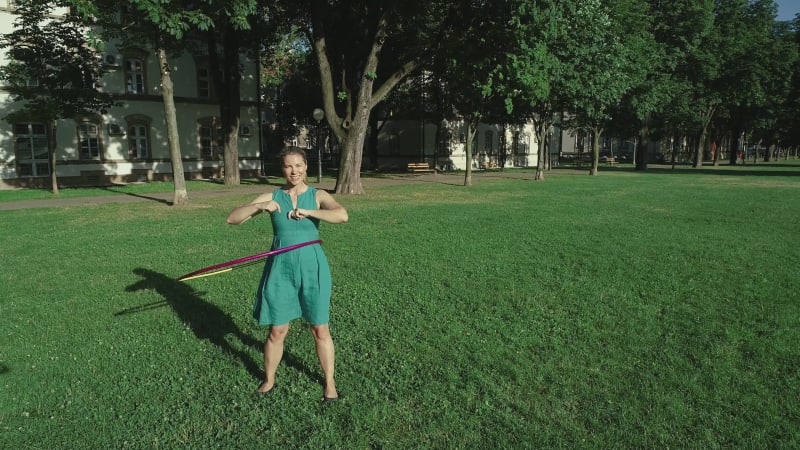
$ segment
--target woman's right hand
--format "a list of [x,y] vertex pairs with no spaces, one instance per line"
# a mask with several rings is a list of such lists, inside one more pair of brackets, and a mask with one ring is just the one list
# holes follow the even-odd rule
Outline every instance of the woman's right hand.
[[257,206],[260,211],[266,211],[270,213],[271,214],[277,211],[279,212],[280,210],[280,206],[274,200],[270,200],[267,202],[258,203]]

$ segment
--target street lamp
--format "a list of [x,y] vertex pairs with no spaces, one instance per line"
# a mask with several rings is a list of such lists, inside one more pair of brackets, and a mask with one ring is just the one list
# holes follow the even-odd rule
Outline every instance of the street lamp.
[[322,164],[320,134],[320,121],[325,117],[324,111],[320,108],[315,108],[313,112],[313,117],[317,122],[317,138],[318,162],[318,175],[317,182],[320,183],[322,182]]

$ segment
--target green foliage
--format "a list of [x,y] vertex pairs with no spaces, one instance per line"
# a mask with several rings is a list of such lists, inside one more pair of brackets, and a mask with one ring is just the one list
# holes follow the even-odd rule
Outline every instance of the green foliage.
[[[692,171],[614,172],[602,177],[553,176],[544,184],[487,175],[470,190],[447,183],[413,183],[372,187],[368,196],[341,198],[351,216],[348,225],[323,225],[322,232],[334,277],[332,330],[337,347],[337,378],[342,400],[336,405],[321,405],[318,364],[310,335],[298,321],[290,332],[274,395],[264,398],[250,394],[259,383],[263,329],[254,325],[249,314],[260,268],[256,266],[187,283],[174,282],[174,277],[208,264],[257,252],[270,244],[270,226],[264,217],[234,228],[223,223],[230,209],[253,198],[245,193],[194,200],[192,206],[178,210],[153,202],[0,212],[2,295],[0,299],[0,378],[0,445],[4,448],[202,448],[211,447],[250,448],[795,448],[799,446],[800,342],[797,267],[800,217],[797,165],[778,167]],[[463,227],[465,212],[474,226]]]
[[96,88],[105,72],[100,57],[96,35],[89,33],[82,20],[71,12],[58,10],[64,15],[52,19],[57,3],[35,1],[21,3],[18,7],[13,31],[0,37],[0,49],[5,49],[8,63],[0,69],[0,78],[6,81],[14,101],[25,101],[23,107],[6,116],[6,120],[13,121],[34,118],[41,121],[50,122],[62,118],[72,118],[80,114],[104,111],[114,103],[110,94],[101,92]]

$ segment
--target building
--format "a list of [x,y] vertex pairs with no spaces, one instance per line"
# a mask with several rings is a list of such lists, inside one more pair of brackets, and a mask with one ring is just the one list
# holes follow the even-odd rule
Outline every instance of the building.
[[[101,89],[114,95],[120,103],[106,113],[58,120],[56,131],[56,167],[49,167],[46,124],[34,122],[8,123],[3,117],[22,106],[17,102],[13,102],[7,89],[0,80],[0,188],[49,186],[50,171],[55,170],[60,185],[66,186],[161,180],[171,179],[172,167],[167,139],[165,113],[160,88],[160,73],[155,53],[147,47],[122,47],[111,41],[102,56],[108,72],[102,81]],[[219,108],[213,87],[207,53],[200,49],[171,59],[172,73],[183,169],[187,179],[220,177],[223,169]],[[258,65],[242,56],[244,70],[240,88],[242,103],[238,146],[241,174],[245,176],[257,174],[261,168],[260,151],[258,84]],[[12,32],[15,17],[13,0],[0,0],[0,34]],[[0,65],[6,65],[5,56],[0,53]]]

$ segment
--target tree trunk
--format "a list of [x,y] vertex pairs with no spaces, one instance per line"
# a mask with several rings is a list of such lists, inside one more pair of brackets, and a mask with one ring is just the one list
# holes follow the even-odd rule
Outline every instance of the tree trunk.
[[54,195],[59,195],[59,192],[56,167],[57,161],[56,152],[57,148],[56,137],[56,121],[52,120],[49,124],[49,129],[47,134],[48,144],[48,153],[50,165],[50,176],[51,190]]
[[643,122],[640,132],[639,144],[635,152],[635,170],[647,170],[647,155],[649,143],[649,116]]
[[[738,157],[740,147],[739,142],[739,138],[740,134],[738,129],[735,127],[730,130],[730,148],[729,161],[730,165],[736,165]],[[743,164],[746,156],[743,152],[742,157]]]
[[361,183],[360,172],[363,156],[363,151],[366,134],[369,124],[370,109],[368,104],[364,104],[366,100],[358,103],[355,115],[348,129],[342,144],[342,152],[340,157],[339,172],[335,188],[335,193],[340,194],[364,194],[365,192]]
[[537,140],[537,166],[534,178],[535,181],[545,181],[544,163],[544,159],[543,155],[545,151],[544,146],[546,124],[542,117],[545,115],[541,114],[539,118],[540,120],[534,124],[534,130]]
[[[364,190],[360,179],[360,173],[363,156],[363,149],[370,112],[391,90],[417,66],[417,61],[408,61],[386,79],[381,86],[374,90],[375,75],[378,69],[379,54],[388,35],[389,16],[383,13],[377,20],[371,49],[364,61],[357,92],[352,92],[344,81],[342,83],[347,95],[347,105],[343,114],[337,111],[335,94],[342,91],[334,85],[322,17],[326,12],[325,7],[314,7],[311,12],[313,27],[313,42],[317,60],[322,88],[322,97],[326,120],[341,144],[341,152],[339,170],[335,190],[336,194],[363,194]],[[342,79],[353,75],[342,73]]]
[[766,152],[764,156],[764,162],[771,162],[772,160],[772,155],[775,150],[775,145],[768,142],[766,146]]
[[718,167],[720,159],[720,154],[724,147],[724,140],[720,140],[716,132],[711,140],[713,146],[714,144],[715,148],[712,156],[713,160],[713,166]]
[[[240,184],[240,173],[238,151],[238,137],[240,125],[240,118],[241,100],[240,87],[242,75],[242,65],[240,59],[240,33],[229,24],[221,29],[210,29],[206,35],[210,71],[220,110],[220,119],[222,135],[220,137],[223,144],[224,185],[233,186]],[[220,47],[218,39],[222,40],[220,60]]]
[[599,146],[600,138],[602,133],[602,129],[598,127],[592,127],[593,134],[592,151],[592,165],[589,174],[593,176],[598,174],[599,166]]
[[545,150],[544,145],[547,138],[546,131],[550,126],[550,122],[544,119],[548,114],[539,114],[537,113],[533,123],[533,132],[536,136],[536,175],[533,176],[534,181],[544,181],[544,175],[545,161],[544,156]]
[[678,152],[679,140],[674,135],[670,137],[671,143],[671,169],[674,170],[676,166],[677,162],[677,156]]
[[477,121],[467,120],[467,129],[465,146],[466,160],[464,186],[472,186],[472,167],[473,145],[474,138],[477,131]]
[[184,175],[182,159],[179,144],[179,136],[176,115],[176,109],[173,95],[174,91],[168,59],[164,47],[159,47],[157,51],[161,76],[161,90],[164,106],[167,125],[167,137],[170,153],[172,166],[174,191],[173,196],[173,206],[180,206],[188,204],[189,200]]
[[703,163],[703,157],[705,146],[707,140],[708,128],[710,124],[716,110],[716,106],[711,106],[706,113],[703,118],[703,123],[696,150],[696,155],[694,163],[694,168],[698,168],[702,167]]

